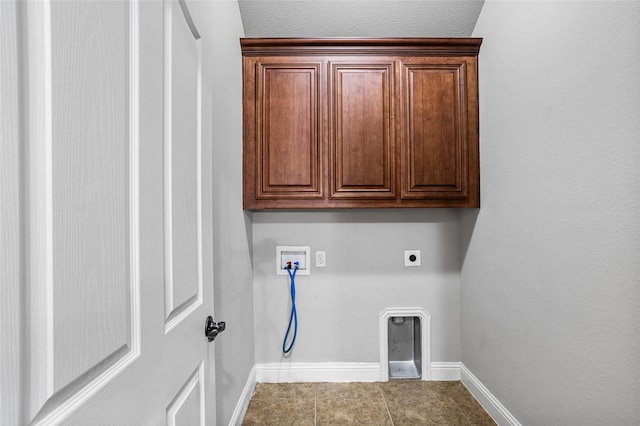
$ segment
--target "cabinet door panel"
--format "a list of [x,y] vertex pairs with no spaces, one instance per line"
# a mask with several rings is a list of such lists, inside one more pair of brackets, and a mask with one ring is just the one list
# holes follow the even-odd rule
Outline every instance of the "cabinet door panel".
[[331,103],[332,107],[330,160],[331,198],[395,198],[393,151],[393,62],[378,64],[358,64],[332,63],[330,77]]
[[282,197],[322,198],[320,136],[321,110],[319,106],[320,70],[320,63],[268,64],[260,63],[259,67],[258,106],[257,111],[258,119],[257,150],[256,199],[276,199]]
[[465,63],[427,63],[403,63],[403,97],[405,112],[403,145],[402,198],[421,198],[429,196],[458,197],[466,197],[466,189],[464,183],[466,178],[465,129],[466,112],[465,91]]

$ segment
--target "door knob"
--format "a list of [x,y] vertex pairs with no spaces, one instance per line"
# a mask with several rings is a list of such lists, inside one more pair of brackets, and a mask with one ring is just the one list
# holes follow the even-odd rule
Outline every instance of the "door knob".
[[213,318],[212,316],[208,316],[205,322],[205,335],[210,343],[216,338],[218,334],[224,331],[226,327],[226,322],[214,322]]

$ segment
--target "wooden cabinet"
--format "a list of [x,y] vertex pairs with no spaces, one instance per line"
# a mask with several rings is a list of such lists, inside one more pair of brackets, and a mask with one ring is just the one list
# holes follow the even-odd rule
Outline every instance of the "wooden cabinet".
[[243,145],[244,207],[248,209],[358,208],[429,207],[479,207],[477,56],[482,39],[241,39],[243,58]]

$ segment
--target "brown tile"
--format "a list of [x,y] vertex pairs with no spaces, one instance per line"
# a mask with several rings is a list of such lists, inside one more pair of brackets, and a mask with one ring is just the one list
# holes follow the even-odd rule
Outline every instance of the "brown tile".
[[454,401],[448,397],[432,400],[419,397],[398,397],[394,398],[385,398],[394,426],[435,425],[442,426],[449,425],[451,426],[466,425],[466,419],[457,407]]
[[380,383],[379,384],[385,398],[415,397],[433,399],[437,399],[443,396],[442,392],[435,388],[432,382],[417,380],[394,380]]
[[484,411],[481,413],[477,413],[467,416],[467,424],[471,426],[495,426],[497,425],[493,419]]
[[382,394],[378,383],[358,382],[352,383],[318,383],[316,386],[316,398],[321,399],[337,398],[344,399],[351,399],[355,398],[368,399],[381,398]]
[[314,420],[318,426],[331,425],[391,425],[390,414],[395,426],[433,425],[438,426],[495,426],[495,423],[463,385],[458,381],[442,382],[411,380],[393,380],[388,382],[378,383],[289,383],[269,384],[261,383],[257,385],[244,421],[242,425],[314,425]]
[[315,398],[315,383],[257,383],[252,399],[262,399],[269,400],[287,398],[293,399],[298,398]]
[[337,426],[350,425],[373,426],[390,426],[392,425],[383,397],[369,399],[340,399],[336,398],[326,399],[318,399],[316,402],[316,426]]
[[462,395],[454,399],[459,409],[468,420],[469,424],[486,426],[495,425],[495,423],[488,414],[472,395],[467,392],[467,395]]
[[283,426],[287,425],[296,426],[313,426],[315,415],[315,403],[314,398],[299,398],[297,399],[251,400],[242,424],[244,426],[252,426],[256,425],[265,426]]
[[431,387],[431,388],[440,393],[445,394],[449,396],[456,397],[459,395],[471,395],[468,391],[460,381],[431,381],[427,382]]

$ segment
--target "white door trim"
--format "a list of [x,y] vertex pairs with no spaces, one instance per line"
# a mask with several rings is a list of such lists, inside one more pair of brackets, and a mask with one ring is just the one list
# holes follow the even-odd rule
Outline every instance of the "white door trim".
[[23,277],[22,262],[24,255],[21,241],[22,227],[24,223],[24,189],[22,157],[24,152],[20,124],[20,98],[21,94],[19,86],[21,72],[20,55],[18,48],[18,3],[14,0],[0,2],[0,54],[3,62],[0,68],[0,136],[0,307],[0,353],[2,354],[0,366],[0,424],[20,424],[21,365],[23,358],[20,347],[22,336],[20,325],[20,316],[21,290],[23,286]]

